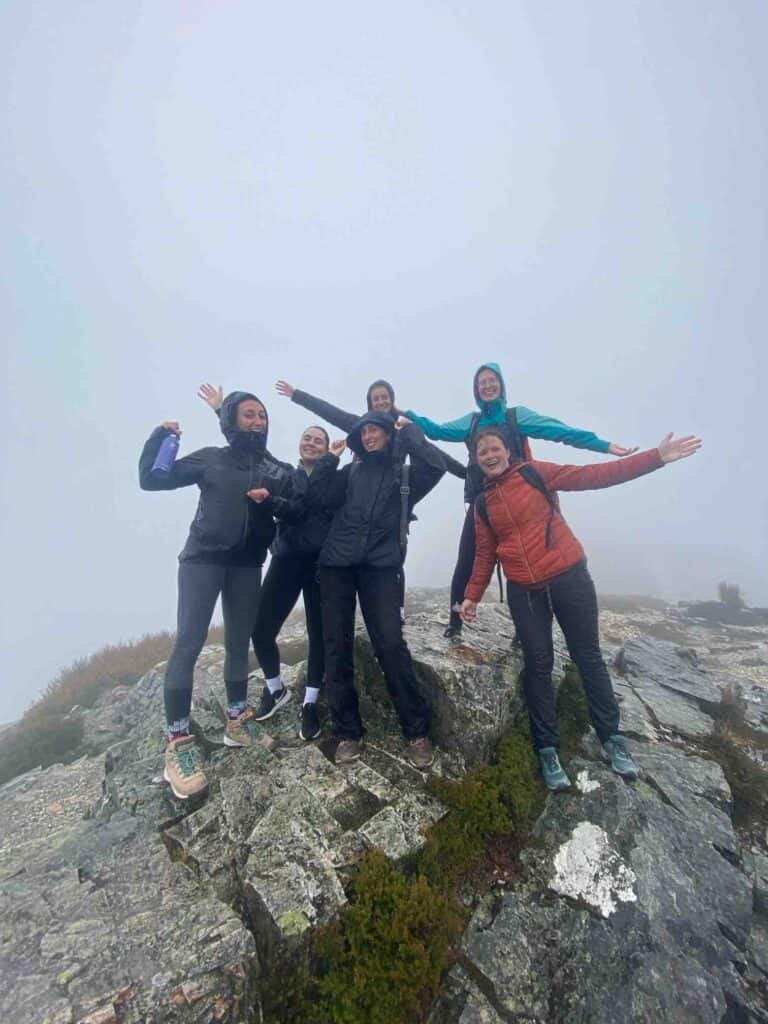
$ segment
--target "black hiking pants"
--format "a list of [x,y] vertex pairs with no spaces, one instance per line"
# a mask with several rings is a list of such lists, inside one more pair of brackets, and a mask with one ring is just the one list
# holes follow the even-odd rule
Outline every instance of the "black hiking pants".
[[266,678],[276,678],[280,671],[280,655],[276,639],[285,621],[297,602],[299,595],[303,594],[308,640],[307,686],[318,687],[322,685],[324,674],[324,652],[320,592],[315,558],[301,558],[273,557],[271,561],[263,582],[258,612],[252,638],[255,653]]
[[249,643],[257,612],[261,579],[261,567],[247,567],[181,562],[178,571],[177,635],[173,651],[167,664],[164,689],[166,718],[169,725],[190,715],[194,666],[205,642],[217,600],[221,594],[225,634],[225,652],[224,677],[228,702],[244,701],[247,695]]
[[358,597],[367,630],[405,737],[409,740],[428,735],[431,722],[431,709],[419,687],[408,648],[404,640],[400,618],[400,571],[394,568],[380,569],[356,566],[340,568],[320,567],[326,670],[326,688],[335,734],[339,739],[359,740],[364,732],[354,680],[354,630],[356,603]]
[[472,574],[476,548],[476,537],[474,513],[474,504],[470,504],[466,514],[460,538],[458,554],[450,589],[450,626],[461,627],[462,621],[458,612],[453,610],[454,606],[463,602],[466,588]]
[[554,658],[552,634],[553,614],[562,629],[570,655],[579,670],[583,684],[593,725],[601,742],[619,731],[619,711],[608,672],[600,650],[598,632],[598,607],[594,584],[587,568],[586,561],[582,560],[540,589],[530,589],[510,581],[506,584],[509,607],[521,643],[524,659],[524,690],[534,748],[559,747],[559,739],[554,690],[551,679]]

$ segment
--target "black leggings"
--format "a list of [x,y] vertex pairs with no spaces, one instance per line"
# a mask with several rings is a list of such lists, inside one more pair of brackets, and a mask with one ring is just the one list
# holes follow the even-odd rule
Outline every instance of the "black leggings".
[[553,664],[552,620],[555,616],[562,629],[569,652],[580,673],[595,731],[602,742],[619,731],[619,711],[608,672],[599,645],[597,596],[585,560],[549,581],[546,587],[533,590],[508,580],[508,603],[521,642],[524,658],[524,692],[529,715],[533,744],[536,750],[559,746],[559,739],[554,690],[551,679]]
[[461,627],[462,623],[459,613],[453,610],[454,606],[463,602],[466,588],[472,574],[476,547],[474,505],[470,504],[466,514],[461,534],[457,559],[451,583],[450,594],[450,625],[454,627]]
[[181,562],[178,571],[178,604],[176,641],[166,669],[164,691],[166,718],[169,725],[189,716],[192,696],[194,666],[205,642],[217,599],[221,593],[225,635],[224,677],[228,702],[233,703],[245,700],[247,692],[249,639],[257,613],[261,579],[261,567],[243,567]]
[[280,656],[276,639],[286,619],[295,605],[299,595],[303,592],[308,638],[307,686],[321,687],[324,675],[324,655],[320,593],[315,559],[273,557],[266,573],[261,593],[261,599],[252,638],[255,653],[266,678],[276,678],[280,671]]

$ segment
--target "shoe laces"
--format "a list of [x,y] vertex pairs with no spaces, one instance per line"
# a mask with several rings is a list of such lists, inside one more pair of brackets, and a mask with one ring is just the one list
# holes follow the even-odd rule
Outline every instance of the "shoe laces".
[[185,777],[195,774],[200,769],[200,758],[198,749],[195,744],[180,749],[176,749],[175,754],[180,770]]
[[546,770],[550,772],[556,772],[562,769],[557,754],[554,750],[541,755]]

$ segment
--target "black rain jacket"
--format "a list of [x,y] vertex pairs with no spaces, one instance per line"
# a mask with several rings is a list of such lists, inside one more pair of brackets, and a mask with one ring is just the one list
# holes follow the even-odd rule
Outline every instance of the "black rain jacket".
[[323,504],[323,479],[335,472],[335,466],[329,462],[322,465],[325,456],[315,463],[310,475],[301,465],[294,469],[292,479],[292,495],[277,514],[278,521],[277,536],[271,549],[273,557],[304,559],[316,561],[328,533],[334,511]]
[[348,438],[349,448],[359,456],[357,461],[338,470],[338,458],[331,454],[322,457],[314,472],[324,471],[319,480],[324,506],[336,511],[318,561],[321,567],[365,566],[372,568],[400,568],[402,561],[399,539],[401,510],[400,488],[402,457],[410,455],[408,513],[439,481],[446,469],[440,450],[426,442],[421,429],[412,424],[397,432],[397,444],[392,440],[384,451],[367,453],[362,447],[359,434],[366,423],[373,423],[392,433],[392,420],[384,413],[370,412],[357,421]]
[[[169,474],[153,473],[152,467],[162,441],[171,432],[161,426],[153,430],[142,451],[139,462],[140,488],[150,491],[173,490],[195,484],[200,490],[199,502],[180,561],[237,565],[262,565],[275,534],[274,516],[280,514],[293,494],[293,468],[275,459],[266,449],[268,426],[264,433],[238,431],[234,426],[237,406],[245,398],[256,398],[249,393],[235,392],[227,396],[220,412],[221,429],[230,444],[224,447],[206,447],[177,460]],[[266,486],[271,496],[260,505],[247,498],[247,490]]]

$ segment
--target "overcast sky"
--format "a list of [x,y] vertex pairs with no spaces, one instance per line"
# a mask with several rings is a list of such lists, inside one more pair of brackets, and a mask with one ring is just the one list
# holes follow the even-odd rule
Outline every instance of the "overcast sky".
[[[221,440],[214,417],[194,394],[200,381],[256,391],[270,409],[272,452],[293,460],[300,430],[315,419],[274,392],[278,376],[351,410],[363,410],[366,385],[380,375],[394,382],[399,404],[443,420],[470,411],[472,372],[481,360],[502,363],[510,399],[625,444],[654,445],[667,430],[700,433],[706,444],[699,456],[620,489],[566,496],[563,509],[587,549],[599,591],[710,598],[723,576],[740,583],[751,602],[768,604],[765,459],[767,8],[763,2],[624,0],[405,3],[99,2],[7,1],[0,6],[0,231],[3,259],[0,293],[3,347],[3,586],[0,720],[16,717],[61,667],[104,644],[174,625],[176,560],[196,505],[196,488],[158,496],[138,490],[136,463],[144,438],[162,418],[181,420],[183,453]],[[448,584],[463,512],[460,482],[448,477],[420,508],[407,564],[412,585]],[[535,441],[535,457],[569,463],[605,458]]]

